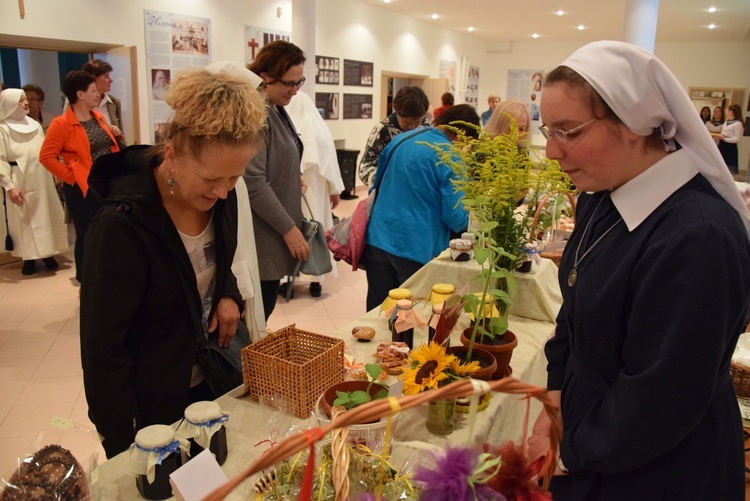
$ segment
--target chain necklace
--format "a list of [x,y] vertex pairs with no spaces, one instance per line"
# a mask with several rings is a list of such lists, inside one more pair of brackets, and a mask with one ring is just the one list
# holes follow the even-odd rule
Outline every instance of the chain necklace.
[[611,226],[586,250],[583,255],[579,257],[579,253],[582,244],[585,238],[590,225],[593,220],[596,213],[604,198],[602,197],[592,213],[585,227],[577,248],[575,256],[574,265],[568,276],[567,284],[571,288],[575,285],[577,278],[577,270],[582,261],[601,241],[604,237],[616,227],[624,219],[621,217]]

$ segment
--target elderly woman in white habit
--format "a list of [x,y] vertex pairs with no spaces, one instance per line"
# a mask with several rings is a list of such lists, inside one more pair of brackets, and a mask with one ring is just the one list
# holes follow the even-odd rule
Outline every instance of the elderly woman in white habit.
[[12,242],[12,255],[23,259],[22,274],[31,276],[36,270],[36,259],[42,259],[48,271],[57,269],[59,265],[53,256],[68,249],[67,234],[62,206],[56,192],[53,177],[39,162],[39,153],[44,137],[42,126],[28,116],[28,101],[22,89],[7,89],[0,94],[0,184],[3,188],[9,235]]
[[[305,195],[312,209],[314,219],[321,222],[326,230],[333,226],[332,211],[340,203],[340,193],[344,190],[334,142],[330,132],[311,98],[303,92],[299,92],[292,99],[286,110],[300,135],[304,148],[301,161],[301,171],[306,187]],[[311,281],[310,292],[313,297],[321,297],[323,276],[302,275]],[[333,277],[337,276],[337,265],[332,261],[332,270],[328,275]],[[303,203],[303,212],[309,216],[306,208]]]

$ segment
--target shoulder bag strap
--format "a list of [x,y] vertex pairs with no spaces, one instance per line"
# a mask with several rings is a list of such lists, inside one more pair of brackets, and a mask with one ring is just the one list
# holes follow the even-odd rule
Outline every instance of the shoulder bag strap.
[[[383,166],[383,172],[378,181],[378,185],[374,186],[375,194],[372,203],[373,208],[374,204],[377,198],[377,192],[381,183],[382,183],[386,170],[396,149],[405,141],[401,141],[396,144],[390,152]],[[432,129],[432,127],[424,127],[417,132],[412,135],[416,136],[425,132]]]

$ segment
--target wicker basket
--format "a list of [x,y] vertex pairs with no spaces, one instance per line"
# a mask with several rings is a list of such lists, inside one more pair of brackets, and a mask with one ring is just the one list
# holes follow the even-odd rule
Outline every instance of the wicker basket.
[[734,388],[738,399],[743,400],[746,404],[750,404],[750,367],[744,364],[732,360],[730,366],[730,372]]
[[[543,211],[547,203],[556,193],[549,193],[541,199],[541,200],[538,204],[531,226],[529,243],[533,243],[535,238],[536,229],[539,223],[542,211]],[[542,250],[540,253],[540,257],[549,259],[559,266],[563,252],[562,250],[556,251],[546,251]],[[576,206],[575,200],[573,195],[569,193],[565,193],[566,196],[572,208],[573,219],[575,218]]]
[[328,387],[344,380],[344,344],[343,340],[317,334],[298,329],[293,324],[268,335],[260,341],[243,348],[242,353],[243,375],[246,390],[255,401],[264,395],[284,395],[288,406],[287,411],[300,418],[307,418],[315,407],[317,399]]

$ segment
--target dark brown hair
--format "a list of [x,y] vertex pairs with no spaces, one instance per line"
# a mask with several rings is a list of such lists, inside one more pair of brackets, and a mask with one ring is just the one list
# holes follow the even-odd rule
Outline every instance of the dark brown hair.
[[728,107],[728,109],[732,111],[734,115],[734,118],[742,123],[743,121],[743,116],[741,107],[737,104],[733,104]]
[[443,105],[453,105],[454,103],[454,96],[451,92],[446,92],[441,95],[441,100]]
[[63,79],[62,90],[63,93],[71,105],[75,104],[78,100],[77,92],[80,91],[86,92],[90,85],[96,81],[96,76],[88,72],[81,70],[75,70],[67,73]]
[[27,97],[28,97],[28,93],[29,91],[33,92],[37,94],[41,100],[45,100],[45,94],[42,88],[39,86],[35,84],[27,84],[22,87],[22,89],[27,93]]
[[260,51],[254,61],[246,67],[260,77],[263,72],[272,81],[267,83],[275,83],[282,79],[283,75],[292,67],[304,63],[306,59],[304,52],[294,44],[282,40],[278,40],[265,45]]
[[468,136],[476,139],[479,134],[478,129],[465,124],[468,123],[479,127],[480,119],[475,109],[471,106],[467,104],[460,104],[451,107],[434,120],[434,126],[437,127],[445,125],[449,125],[463,131]]
[[85,63],[81,70],[88,72],[93,75],[97,78],[103,74],[114,71],[113,70],[112,66],[108,63],[99,59],[94,59]]
[[392,102],[394,111],[400,116],[408,118],[419,118],[425,115],[429,106],[429,101],[425,93],[420,87],[414,86],[405,86],[398,90]]

